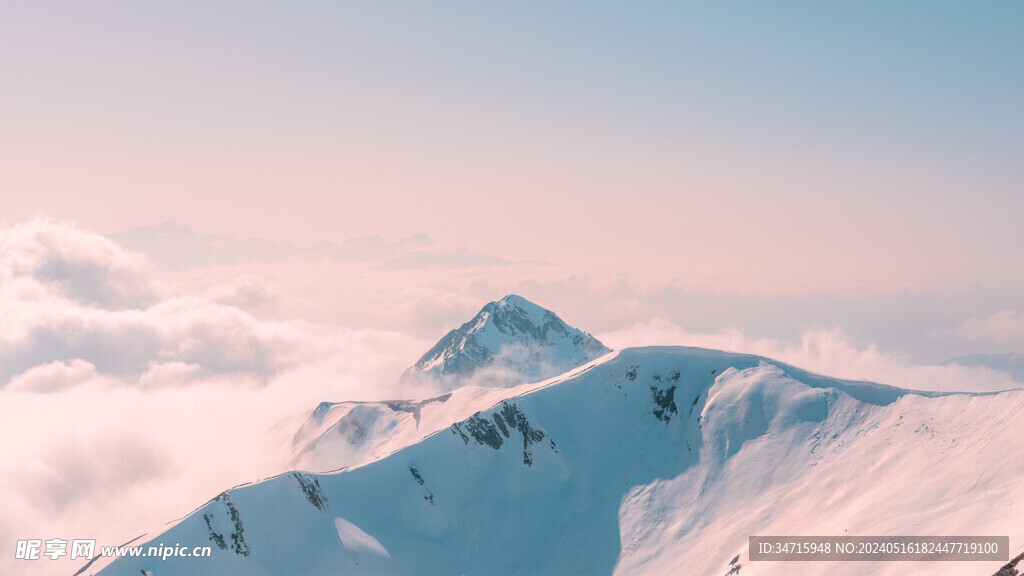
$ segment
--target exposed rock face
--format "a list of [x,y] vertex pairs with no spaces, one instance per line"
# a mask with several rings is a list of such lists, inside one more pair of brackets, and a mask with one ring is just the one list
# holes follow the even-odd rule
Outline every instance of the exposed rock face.
[[[496,450],[500,449],[504,442],[502,436],[506,439],[511,438],[511,433],[518,432],[523,436],[523,465],[530,466],[533,462],[533,457],[530,446],[545,439],[547,435],[541,430],[532,427],[522,410],[514,403],[505,400],[501,405],[501,409],[494,408],[490,419],[478,413],[462,423],[456,423],[451,426],[452,433],[460,437],[467,445],[471,437],[477,444],[486,445]],[[549,440],[549,448],[557,453],[556,445],[553,440]]]

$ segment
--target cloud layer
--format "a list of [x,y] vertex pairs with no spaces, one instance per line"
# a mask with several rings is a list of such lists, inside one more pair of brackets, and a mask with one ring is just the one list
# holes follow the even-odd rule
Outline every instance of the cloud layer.
[[[396,378],[427,343],[392,331],[347,328],[298,320],[266,320],[253,313],[276,299],[275,288],[256,275],[235,276],[191,290],[168,290],[165,280],[142,256],[125,251],[109,240],[64,223],[37,220],[0,232],[0,314],[6,325],[0,336],[0,430],[6,463],[0,471],[0,492],[6,493],[4,514],[0,518],[0,542],[12,550],[16,540],[30,538],[94,538],[102,545],[121,543],[184,514],[224,488],[278,472],[290,452],[287,441],[307,411],[326,400],[390,398],[401,394]],[[78,569],[67,560],[18,563],[8,554],[0,555],[0,573],[66,574]]]
[[1024,314],[1019,314],[1015,309],[1006,309],[984,318],[971,318],[955,330],[952,334],[966,339],[1016,343],[1019,345],[1024,344]]
[[[265,262],[173,270],[152,266],[145,257],[70,224],[39,219],[0,232],[0,315],[6,322],[0,334],[0,436],[7,462],[0,470],[0,492],[7,495],[0,526],[0,544],[27,538],[96,538],[100,544],[118,544],[180,516],[229,486],[277,473],[291,454],[290,438],[312,408],[322,401],[373,400],[429,396],[435,390],[403,388],[397,377],[450,328],[470,318],[486,302],[512,292],[524,294],[615,348],[637,345],[690,345],[760,354],[826,374],[931,390],[990,390],[1018,386],[1007,374],[982,367],[917,365],[910,357],[855,339],[836,327],[805,330],[794,338],[754,336],[742,329],[688,329],[675,318],[650,320],[659,311],[693,311],[689,318],[713,318],[734,303],[727,297],[702,308],[700,296],[682,295],[669,283],[532,263],[493,266],[485,260],[457,266],[417,261],[430,269],[391,269],[378,260]],[[1011,310],[963,323],[952,338],[1020,340],[1020,314]],[[11,564],[10,556],[0,556],[0,573],[69,573],[68,562]],[[371,239],[348,246],[352,250],[377,250],[382,241]],[[409,255],[423,247],[423,239],[408,243]]]
[[866,380],[915,390],[980,392],[1003,390],[1024,387],[1024,383],[1015,381],[1010,374],[983,366],[941,365],[923,365],[915,363],[905,354],[883,352],[874,344],[857,345],[839,328],[817,328],[805,330],[797,341],[771,338],[752,338],[738,330],[726,330],[710,333],[694,333],[670,322],[657,319],[625,329],[596,335],[608,345],[617,348],[629,346],[666,345],[692,346],[760,355],[819,373],[843,379]]
[[220,288],[213,293],[161,298],[151,269],[141,256],[125,251],[105,238],[58,223],[36,220],[3,232],[0,262],[0,316],[5,317],[5,329],[0,335],[0,386],[9,383],[22,390],[51,391],[79,383],[97,374],[155,383],[154,374],[174,372],[178,377],[244,373],[265,379],[298,361],[298,351],[315,352],[318,347],[300,342],[314,330],[298,322],[259,322],[245,309],[267,299],[266,291],[254,278]]
[[148,265],[143,256],[126,251],[104,237],[42,219],[38,219],[0,232],[0,280],[4,289],[2,296],[5,300],[13,298],[38,299],[43,296],[62,297],[82,305],[116,309],[135,308],[153,302],[154,294],[148,273]]

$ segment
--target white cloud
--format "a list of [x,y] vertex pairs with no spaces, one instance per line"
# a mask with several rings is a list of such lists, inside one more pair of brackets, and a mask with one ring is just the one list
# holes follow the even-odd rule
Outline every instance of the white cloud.
[[118,375],[138,375],[147,371],[154,362],[181,362],[195,364],[212,373],[244,372],[266,377],[298,360],[301,336],[307,331],[301,323],[260,322],[243,309],[198,298],[177,298],[163,301],[145,309],[110,310],[83,306],[68,300],[50,297],[32,301],[0,300],[0,313],[5,317],[7,330],[0,336],[0,383],[41,364],[81,359],[90,362],[100,373]]
[[42,392],[53,392],[69,388],[95,379],[99,376],[94,365],[89,362],[77,358],[68,362],[60,361],[38,365],[13,378],[8,385],[8,390],[17,391]]
[[312,330],[305,322],[260,322],[248,310],[273,299],[273,290],[255,277],[243,277],[203,293],[162,298],[153,287],[157,282],[150,267],[141,257],[123,250],[109,240],[62,223],[45,220],[36,220],[0,232],[0,315],[6,322],[0,337],[0,388],[14,378],[21,390],[54,391],[89,379],[81,375],[86,366],[96,374],[137,377],[166,362],[195,365],[197,374],[249,373],[265,379],[319,348],[302,341]]
[[93,305],[111,309],[139,307],[152,302],[154,296],[148,273],[149,268],[143,256],[125,251],[106,238],[80,230],[70,225],[43,219],[37,219],[0,232],[0,278],[5,283],[27,279],[45,286],[48,291],[85,305]]
[[1024,387],[1024,383],[1015,382],[1007,373],[981,367],[921,365],[913,363],[907,355],[880,351],[875,344],[856,345],[838,328],[825,329],[821,328],[805,330],[797,341],[767,338],[750,338],[738,330],[725,330],[712,333],[692,333],[666,320],[653,320],[630,328],[596,335],[606,344],[616,349],[630,346],[663,345],[691,346],[760,355],[815,372],[837,378],[872,381],[915,390],[982,392]]
[[279,296],[277,288],[256,275],[249,274],[232,279],[225,283],[216,285],[203,295],[212,302],[219,304],[236,307],[247,310],[256,309],[264,305],[275,301]]
[[972,318],[968,320],[951,333],[964,339],[1015,342],[1024,342],[1024,314],[1019,314],[1013,309],[1006,309],[984,318]]

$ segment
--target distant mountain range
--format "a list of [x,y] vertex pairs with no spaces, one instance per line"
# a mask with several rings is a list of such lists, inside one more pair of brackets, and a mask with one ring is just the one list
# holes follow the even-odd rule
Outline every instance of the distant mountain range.
[[476,267],[506,266],[517,262],[478,253],[467,248],[445,249],[438,246],[426,235],[419,234],[388,243],[379,235],[351,238],[339,245],[331,242],[318,242],[308,246],[298,246],[289,242],[276,242],[259,238],[242,239],[221,235],[206,235],[197,233],[188,226],[169,221],[157,226],[137,227],[106,236],[126,249],[144,254],[158,267],[171,270],[217,266],[230,266],[251,263],[314,259],[328,259],[340,262],[358,262],[375,263],[386,269],[446,269]]

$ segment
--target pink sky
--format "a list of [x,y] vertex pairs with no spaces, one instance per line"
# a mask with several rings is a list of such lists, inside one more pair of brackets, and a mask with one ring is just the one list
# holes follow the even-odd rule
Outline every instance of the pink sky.
[[17,6],[0,24],[5,43],[0,62],[10,73],[0,113],[5,135],[0,138],[0,213],[8,226],[44,213],[104,234],[172,219],[205,233],[312,243],[379,233],[392,240],[422,231],[439,241],[511,259],[540,259],[597,270],[685,278],[714,290],[745,291],[755,282],[790,292],[837,291],[964,290],[979,284],[1008,291],[1024,289],[1021,174],[1019,97],[1024,81],[1001,42],[1019,42],[1002,19],[980,12],[952,15],[971,49],[951,52],[949,38],[914,25],[918,18],[899,10],[870,26],[838,8],[789,19],[768,12],[761,27],[710,9],[618,11],[549,7],[546,21],[483,6],[401,12],[353,6],[280,11],[221,5],[197,11],[110,5],[93,11]]

